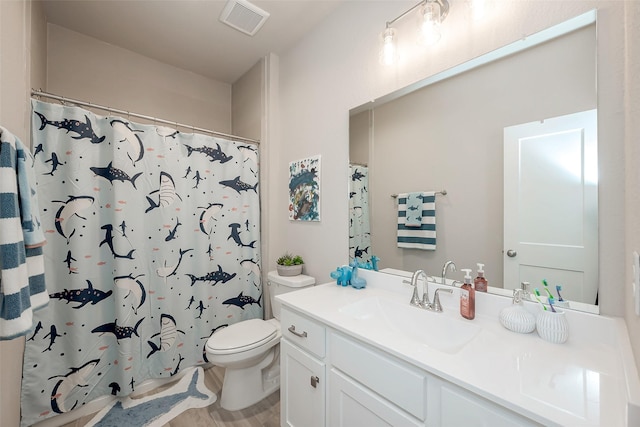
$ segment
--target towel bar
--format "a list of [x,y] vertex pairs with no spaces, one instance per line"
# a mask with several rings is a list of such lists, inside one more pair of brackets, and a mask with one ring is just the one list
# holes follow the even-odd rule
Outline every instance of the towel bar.
[[[441,191],[434,192],[436,193],[434,194],[447,195],[447,191],[445,190],[443,190]],[[392,199],[393,198],[397,198],[398,196],[398,194],[391,194]]]

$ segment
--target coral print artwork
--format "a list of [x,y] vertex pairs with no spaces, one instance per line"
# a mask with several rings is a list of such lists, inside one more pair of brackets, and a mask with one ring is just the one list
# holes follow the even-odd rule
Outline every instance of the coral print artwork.
[[312,221],[320,221],[320,174],[321,158],[319,155],[291,162],[289,166],[289,220]]

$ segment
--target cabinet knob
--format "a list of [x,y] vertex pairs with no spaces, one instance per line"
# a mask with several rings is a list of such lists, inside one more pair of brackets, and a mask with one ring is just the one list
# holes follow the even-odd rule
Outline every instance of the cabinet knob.
[[304,331],[301,333],[296,331],[294,325],[291,325],[288,329],[288,331],[297,336],[302,338],[306,338],[307,337],[307,333],[308,332]]
[[311,386],[314,388],[316,388],[318,383],[320,382],[319,377],[315,376],[311,376],[310,379]]

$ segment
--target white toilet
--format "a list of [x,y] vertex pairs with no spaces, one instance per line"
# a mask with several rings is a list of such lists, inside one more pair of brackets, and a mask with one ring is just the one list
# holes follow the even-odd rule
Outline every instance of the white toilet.
[[274,271],[268,273],[268,284],[272,310],[275,318],[267,320],[253,319],[242,321],[220,330],[213,334],[206,343],[207,358],[212,364],[226,368],[225,372],[220,402],[222,408],[233,411],[243,409],[256,403],[278,389],[280,384],[279,355],[277,349],[281,336],[280,321],[280,303],[274,300],[276,295],[315,285],[315,279],[305,275],[287,277],[279,275]]

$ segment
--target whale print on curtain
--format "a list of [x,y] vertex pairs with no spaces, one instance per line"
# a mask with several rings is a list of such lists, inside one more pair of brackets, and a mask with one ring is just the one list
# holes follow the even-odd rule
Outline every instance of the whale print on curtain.
[[185,134],[169,128],[134,123],[124,118],[99,116],[81,108],[56,105],[33,100],[32,133],[42,221],[48,242],[44,249],[47,288],[51,299],[49,307],[37,313],[34,330],[26,338],[22,395],[22,425],[28,425],[71,410],[103,395],[127,396],[146,379],[170,377],[186,367],[206,363],[205,342],[215,330],[248,318],[263,318],[262,285],[260,279],[260,224],[258,182],[258,155],[256,147],[198,134]]
[[369,197],[368,188],[369,184],[368,175],[368,167],[364,166],[350,164],[349,167],[349,240],[349,252],[351,261],[355,258],[360,262],[365,263],[371,260],[371,244],[369,210]]

